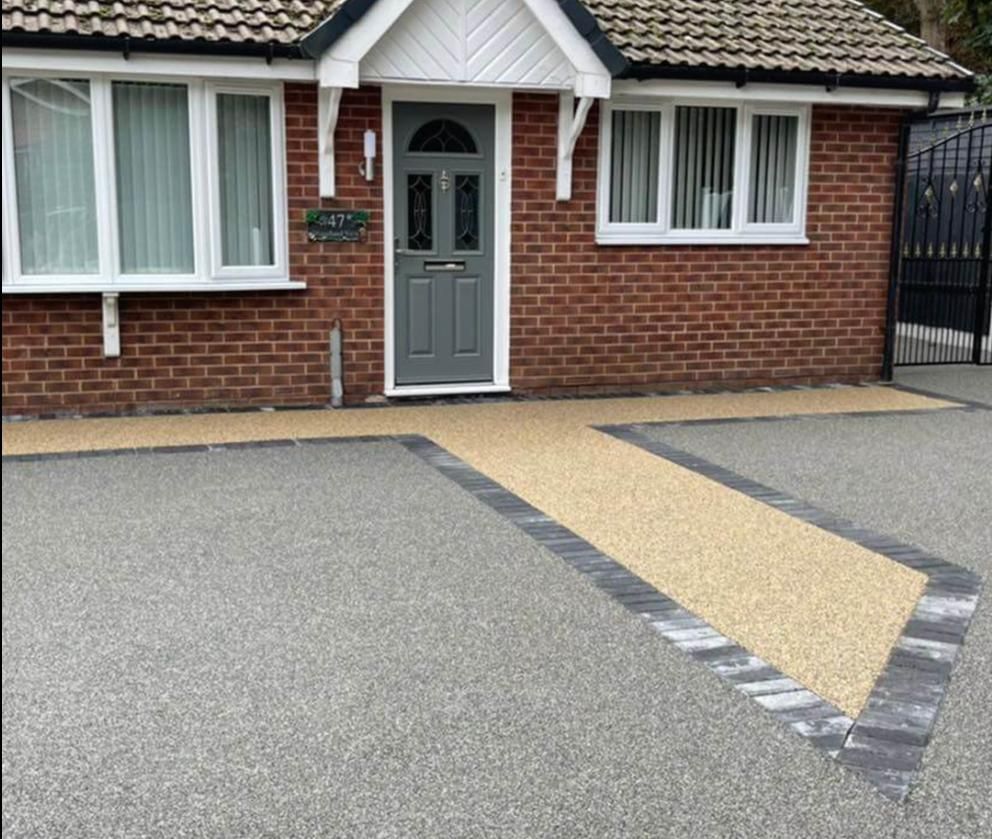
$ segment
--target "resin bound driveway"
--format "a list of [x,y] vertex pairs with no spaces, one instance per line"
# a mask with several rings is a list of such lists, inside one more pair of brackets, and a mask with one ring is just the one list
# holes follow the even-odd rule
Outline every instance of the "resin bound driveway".
[[[974,455],[990,414],[886,387],[727,395],[20,423],[4,426],[4,455],[339,437],[331,444],[232,447],[63,459],[5,459],[3,495],[4,835],[356,835],[971,836],[988,826],[988,783],[976,770],[989,756],[969,701],[987,694],[987,615],[980,611],[912,795],[899,805],[796,732],[796,720],[729,687],[695,654],[725,642],[760,659],[792,699],[809,693],[840,720],[862,713],[928,583],[926,574],[593,427],[639,424],[642,432],[931,551],[981,574],[979,517],[988,508],[990,467]],[[889,423],[910,447],[941,441],[940,457],[961,459],[969,495],[961,499],[954,468],[913,495],[912,451],[868,449],[886,480],[898,482],[900,503],[845,509],[836,496],[789,485],[791,452],[809,461],[832,440],[854,458],[866,423]],[[629,591],[663,591],[665,618],[690,612],[674,646],[612,584],[626,569],[640,577]],[[904,529],[892,511],[938,493],[963,526]],[[756,463],[720,462],[726,450],[705,450],[719,429],[762,437],[745,445]],[[659,422],[793,414],[839,416],[723,426],[653,426]],[[833,488],[851,474],[843,458],[823,456],[812,471]],[[775,446],[777,430],[788,426],[806,445]]]

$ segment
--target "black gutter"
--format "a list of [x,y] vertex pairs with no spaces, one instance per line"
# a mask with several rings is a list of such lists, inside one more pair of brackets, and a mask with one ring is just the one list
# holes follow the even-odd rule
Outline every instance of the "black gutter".
[[164,39],[146,39],[92,35],[61,35],[14,32],[3,32],[0,41],[3,48],[74,49],[121,53],[126,57],[135,52],[173,55],[177,54],[243,57],[255,57],[269,61],[278,58],[303,58],[300,48],[294,44],[251,43],[219,42],[200,40]]
[[327,49],[350,29],[368,10],[377,0],[347,0],[344,4],[334,12],[331,18],[323,22],[301,40],[300,45],[301,53],[306,57],[317,59]]
[[934,92],[972,92],[976,85],[973,77],[946,79],[802,71],[769,70],[742,68],[695,67],[680,65],[653,65],[637,64],[630,67],[619,77],[638,80],[661,79],[679,79],[697,81],[723,81],[735,83],[739,87],[752,83],[796,84],[822,86],[832,90],[841,87],[888,89],[899,89]]
[[630,63],[622,53],[608,38],[602,31],[595,17],[588,11],[580,0],[557,0],[560,8],[575,28],[585,39],[612,76],[617,77],[622,75],[630,68]]

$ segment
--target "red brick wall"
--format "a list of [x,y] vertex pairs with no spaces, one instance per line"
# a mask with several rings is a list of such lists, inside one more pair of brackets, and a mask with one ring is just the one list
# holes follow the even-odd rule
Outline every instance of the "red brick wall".
[[597,114],[592,112],[575,152],[572,202],[556,203],[554,179],[556,112],[545,95],[517,95],[514,107],[511,363],[512,383],[523,388],[694,386],[866,380],[878,377],[882,359],[893,177],[900,114],[892,111],[841,107],[813,108],[807,232],[810,246],[595,246]]
[[[511,380],[516,390],[613,389],[872,379],[878,374],[882,353],[890,197],[899,114],[858,108],[814,108],[808,230],[812,243],[805,247],[597,247],[594,242],[596,116],[594,112],[575,152],[573,200],[565,205],[553,200],[557,105],[554,97],[522,94],[514,98]],[[382,179],[368,185],[358,174],[364,129],[381,130],[377,90],[345,92],[337,134],[339,199],[323,204],[372,210],[368,242],[351,245],[307,243],[303,211],[317,205],[316,93],[310,85],[288,85],[286,102],[291,276],[309,283],[307,290],[265,293],[124,294],[121,299],[121,358],[103,359],[99,295],[3,297],[3,410],[5,414],[115,410],[164,405],[320,403],[328,400],[327,337],[333,318],[342,318],[345,330],[345,390],[352,401],[381,391],[383,382]]]
[[[321,403],[329,401],[328,333],[335,318],[342,318],[346,332],[346,387],[356,393],[382,391],[382,208],[380,180],[369,185],[359,173],[365,128],[381,131],[378,90],[346,91],[342,101],[336,138],[338,199],[322,202],[319,198],[316,129],[316,88],[311,85],[286,85],[286,100],[290,257],[290,277],[308,282],[308,290],[259,293],[122,294],[121,299],[121,357],[103,358],[100,295],[4,296],[3,301],[3,414],[109,410],[122,411],[148,406]],[[354,244],[318,244],[306,242],[304,210],[319,206],[338,206],[372,210],[367,242]]]

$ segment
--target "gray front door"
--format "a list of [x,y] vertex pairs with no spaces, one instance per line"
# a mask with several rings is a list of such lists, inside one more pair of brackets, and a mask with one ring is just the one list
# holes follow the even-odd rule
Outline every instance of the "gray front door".
[[487,383],[493,380],[494,266],[494,107],[485,105],[449,105],[438,103],[394,103],[394,228],[396,237],[394,270],[395,378],[397,385]]

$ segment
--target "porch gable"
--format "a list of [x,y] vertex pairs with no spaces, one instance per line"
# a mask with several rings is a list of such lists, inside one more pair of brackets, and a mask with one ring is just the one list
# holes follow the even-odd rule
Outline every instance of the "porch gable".
[[612,74],[555,0],[379,0],[318,56],[318,77],[322,87],[356,87],[362,82],[464,84],[557,91],[570,90],[580,97],[607,98],[610,94]]

